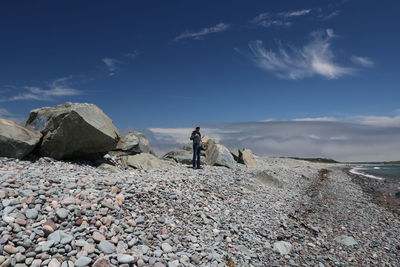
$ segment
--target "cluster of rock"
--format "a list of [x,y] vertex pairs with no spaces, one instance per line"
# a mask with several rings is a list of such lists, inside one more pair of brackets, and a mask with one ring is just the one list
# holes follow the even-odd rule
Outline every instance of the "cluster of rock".
[[[119,165],[124,168],[130,167],[138,169],[162,169],[169,165],[165,159],[170,159],[183,164],[191,164],[192,158],[191,146],[187,146],[183,149],[169,152],[161,159],[156,156],[150,146],[149,141],[145,135],[136,131],[131,131],[125,136],[121,136],[109,117],[96,105],[84,103],[66,103],[57,106],[40,108],[31,111],[24,127],[4,119],[0,119],[0,156],[21,159],[32,153],[59,160],[70,159],[101,159],[106,154],[106,160],[98,161],[102,168],[111,168],[115,165]],[[207,139],[203,144],[202,162],[209,165],[233,168],[237,162],[250,166],[256,166],[256,161],[251,151],[247,149],[228,149],[212,139]]]
[[[224,166],[230,168],[234,168],[238,162],[250,167],[251,166],[256,166],[257,162],[254,155],[250,149],[246,149],[228,148],[220,144],[219,144],[217,140],[204,137],[202,145],[201,150],[201,161],[206,164],[212,166]],[[192,164],[192,147],[189,143],[181,149],[174,150],[167,153],[162,157],[165,159],[171,159],[178,163],[187,164]]]

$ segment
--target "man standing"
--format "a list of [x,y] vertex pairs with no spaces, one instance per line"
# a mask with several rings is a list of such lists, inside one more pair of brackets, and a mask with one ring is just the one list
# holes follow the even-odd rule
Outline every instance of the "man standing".
[[190,139],[191,140],[193,141],[193,158],[192,162],[193,168],[201,169],[200,168],[200,161],[201,143],[201,138],[200,127],[198,124],[195,129],[192,133]]

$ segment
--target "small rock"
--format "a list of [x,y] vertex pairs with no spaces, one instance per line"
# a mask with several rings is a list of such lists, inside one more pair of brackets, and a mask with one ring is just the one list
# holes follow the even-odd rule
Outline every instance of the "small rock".
[[104,235],[103,235],[99,232],[95,232],[92,234],[92,238],[96,241],[99,242],[106,239]]
[[29,219],[36,219],[38,216],[38,211],[35,209],[27,209],[25,213],[25,216]]
[[110,265],[110,261],[106,258],[98,258],[94,263],[92,266],[93,267],[109,267]]
[[164,252],[167,253],[171,252],[173,249],[170,245],[171,244],[166,243],[162,243],[162,244],[161,246]]
[[283,241],[278,241],[273,244],[273,250],[281,254],[281,255],[285,255],[289,254],[292,248],[292,246],[289,242]]
[[347,246],[350,246],[358,244],[358,242],[352,237],[344,235],[341,235],[337,237],[334,240],[337,242]]
[[81,257],[74,263],[76,267],[80,267],[87,266],[91,263],[92,259],[88,257],[84,256],[82,257]]
[[118,263],[125,264],[134,263],[136,261],[135,257],[125,254],[118,254],[117,257]]
[[54,258],[49,262],[48,267],[60,267],[61,265],[59,261],[55,258]]
[[107,254],[111,254],[115,252],[116,250],[115,246],[111,243],[109,241],[103,240],[98,244],[98,248],[104,253]]
[[3,249],[5,251],[9,254],[15,254],[19,252],[19,249],[11,245],[5,245]]
[[62,220],[67,218],[69,214],[69,211],[64,208],[60,208],[62,209],[58,209],[56,212],[56,216],[57,214],[58,218],[62,219]]

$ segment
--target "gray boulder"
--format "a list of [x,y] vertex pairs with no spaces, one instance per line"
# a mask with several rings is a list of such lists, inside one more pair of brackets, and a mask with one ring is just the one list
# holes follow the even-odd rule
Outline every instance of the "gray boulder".
[[41,132],[43,136],[39,151],[41,155],[58,159],[76,159],[74,158],[86,159],[95,158],[113,149],[116,145],[119,139],[118,131],[108,116],[104,114],[102,110],[95,105],[84,103],[68,103],[55,106],[40,108],[31,111],[25,126]]
[[12,121],[4,119],[0,119],[0,157],[4,157],[17,158],[21,159],[33,151],[33,150],[40,141],[42,134],[36,131],[28,129],[19,125]]
[[117,151],[122,151],[126,153],[124,154],[128,154],[149,153],[154,154],[150,147],[149,141],[147,137],[142,133],[137,131],[130,131],[126,136],[122,136],[114,150]]
[[238,162],[239,162],[240,152],[241,152],[240,149],[236,148],[228,148],[228,149],[232,155],[235,161]]
[[257,164],[257,162],[254,156],[254,155],[250,149],[242,149],[244,150],[239,150],[239,160],[238,162],[246,165],[247,166],[256,166]]
[[166,167],[166,162],[162,160],[151,154],[145,153],[140,153],[142,154],[123,156],[121,158],[122,164],[126,167],[132,167],[136,169],[162,169]]
[[278,241],[273,244],[273,250],[277,252],[281,255],[286,255],[290,253],[292,248],[292,246],[289,242],[283,241]]
[[232,155],[228,149],[224,146],[223,145],[214,143],[213,145],[207,147],[206,154],[206,160],[207,164],[214,166],[224,166],[229,168],[233,168],[234,167],[236,163]]
[[339,243],[347,246],[352,246],[358,244],[358,243],[353,237],[344,235],[339,235],[341,236],[336,237],[334,240]]

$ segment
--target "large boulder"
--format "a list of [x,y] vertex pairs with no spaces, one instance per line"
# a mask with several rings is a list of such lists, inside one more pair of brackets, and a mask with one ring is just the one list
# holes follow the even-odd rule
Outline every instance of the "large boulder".
[[36,131],[28,129],[19,125],[12,121],[4,119],[0,119],[0,156],[3,157],[17,158],[21,159],[33,151],[33,150],[40,141],[42,134]]
[[206,160],[207,164],[214,166],[224,166],[229,168],[233,168],[234,167],[236,163],[232,155],[228,149],[224,146],[220,144],[215,144],[216,143],[213,144],[207,148],[206,153]]
[[104,114],[102,110],[93,104],[81,103],[67,103],[56,106],[40,108],[31,111],[25,126],[41,132],[43,136],[39,151],[40,155],[51,157],[57,159],[88,159],[95,158],[113,149],[116,145],[119,139],[118,131],[108,116]]
[[278,188],[283,188],[284,186],[283,182],[277,178],[276,178],[271,175],[266,171],[260,171],[262,172],[255,173],[254,177],[260,182],[263,184],[273,187]]
[[244,150],[239,150],[239,158],[238,162],[246,165],[247,166],[256,166],[257,164],[257,162],[254,156],[254,155],[250,149],[242,149]]
[[150,153],[154,154],[153,153],[150,147],[149,141],[146,136],[142,133],[137,131],[130,131],[126,136],[122,136],[114,150],[117,151],[121,151],[126,153],[127,154]]
[[239,162],[240,158],[240,156],[241,150],[237,148],[228,148],[228,149],[232,155],[235,161],[238,162]]
[[162,169],[166,167],[166,162],[162,160],[151,154],[145,153],[141,153],[141,154],[122,156],[121,158],[122,164],[126,167],[132,167],[136,169]]

